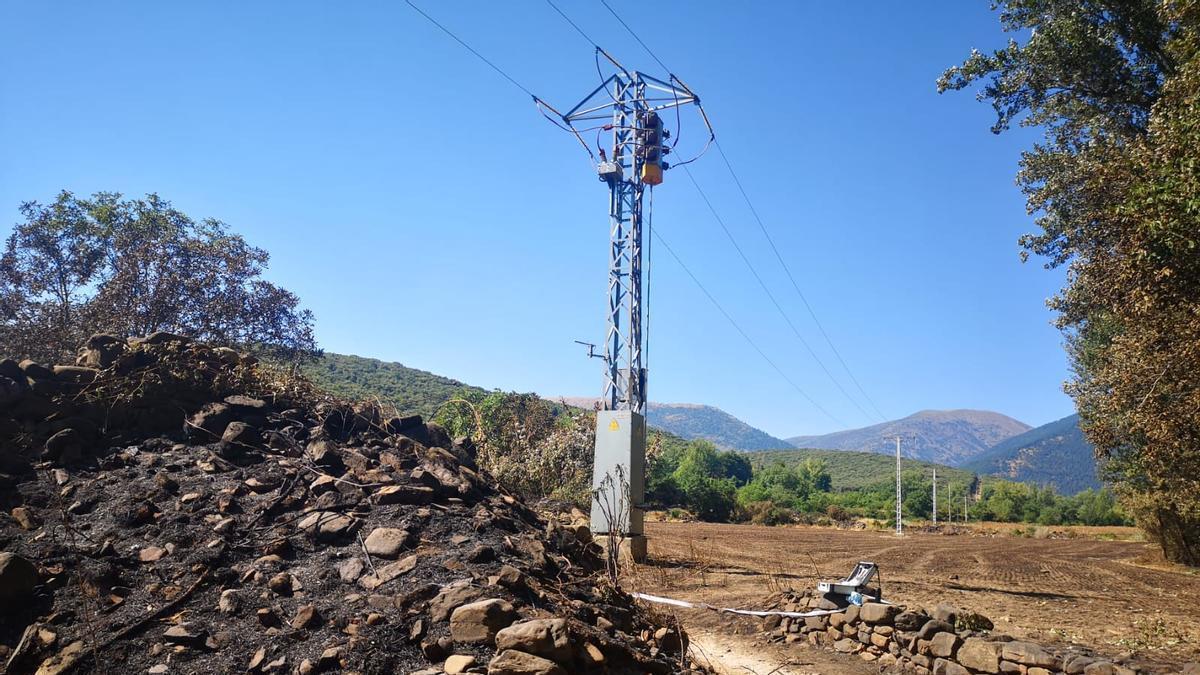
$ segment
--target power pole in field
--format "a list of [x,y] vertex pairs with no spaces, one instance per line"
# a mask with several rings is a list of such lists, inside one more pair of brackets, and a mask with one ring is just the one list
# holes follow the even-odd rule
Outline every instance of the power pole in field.
[[896,436],[896,505],[895,510],[896,532],[896,536],[902,536],[902,493],[901,470],[901,440],[900,436]]
[[[638,71],[629,71],[597,46],[597,51],[612,63],[616,71],[560,119],[579,137],[575,124],[585,122],[589,128],[612,132],[609,154],[599,149],[598,178],[608,186],[609,245],[608,252],[607,330],[603,344],[604,383],[600,409],[597,413],[591,527],[594,533],[619,533],[627,538],[634,559],[644,557],[643,515],[647,388],[647,372],[644,356],[647,307],[643,301],[643,216],[651,213],[653,186],[660,184],[669,165],[663,159],[672,150],[660,112],[699,102],[699,98],[673,74],[667,82]],[[649,202],[642,199],[647,185],[651,188]]]
[[933,520],[933,524],[937,526],[937,478],[936,467],[933,467],[933,474],[932,501],[933,503],[932,508]]

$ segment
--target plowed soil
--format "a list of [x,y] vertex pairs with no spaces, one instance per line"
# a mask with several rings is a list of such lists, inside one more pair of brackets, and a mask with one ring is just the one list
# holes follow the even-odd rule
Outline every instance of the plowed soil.
[[[944,602],[984,614],[995,622],[995,631],[1048,644],[1081,644],[1112,657],[1133,652],[1140,659],[1175,665],[1200,659],[1200,574],[1181,568],[1142,562],[1155,558],[1152,544],[1086,539],[1036,539],[1002,535],[988,536],[913,533],[900,538],[888,533],[819,528],[647,522],[650,561],[633,572],[635,582],[642,591],[721,606],[759,609],[765,595],[781,587],[810,588],[818,579],[840,578],[859,560],[872,560],[880,565],[884,598],[897,603],[928,607]],[[753,622],[736,622],[712,612],[687,612],[688,625],[751,633]]]

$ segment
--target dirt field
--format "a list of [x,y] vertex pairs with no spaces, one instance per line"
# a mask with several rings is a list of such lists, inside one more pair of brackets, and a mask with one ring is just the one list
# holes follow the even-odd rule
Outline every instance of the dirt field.
[[[647,522],[651,561],[631,572],[632,581],[641,591],[728,607],[760,608],[764,597],[781,586],[811,587],[819,573],[822,578],[841,577],[859,560],[873,560],[881,566],[884,598],[900,603],[931,607],[943,601],[979,612],[994,620],[997,631],[1050,644],[1081,643],[1111,656],[1133,652],[1154,662],[1179,664],[1200,659],[1200,573],[1136,562],[1153,558],[1150,544],[1088,539],[1038,539],[1009,536],[910,534],[900,539],[889,533],[812,528]],[[754,622],[730,620],[712,612],[687,611],[693,630],[708,633],[743,633],[734,647],[755,650]],[[815,672],[874,672],[849,662],[839,669],[819,665],[822,658],[808,649],[795,661],[816,663]],[[802,668],[780,672],[808,672]]]

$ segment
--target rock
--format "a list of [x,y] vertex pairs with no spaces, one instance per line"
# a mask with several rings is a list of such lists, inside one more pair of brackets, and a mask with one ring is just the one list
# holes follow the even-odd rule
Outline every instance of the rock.
[[241,446],[253,446],[259,443],[261,439],[260,433],[255,427],[240,421],[232,421],[226,427],[221,438],[223,442]]
[[566,671],[554,662],[534,655],[512,650],[507,650],[501,652],[489,662],[487,671],[488,675],[566,675]]
[[204,630],[187,623],[180,623],[169,628],[162,634],[165,642],[172,644],[190,647],[200,647],[204,646],[207,636]]
[[334,475],[340,475],[345,472],[345,465],[339,452],[333,442],[326,439],[318,439],[310,441],[305,450],[305,456],[317,466],[325,471]]
[[1002,658],[1029,666],[1034,666],[1052,669],[1057,669],[1060,665],[1058,657],[1035,644],[1019,641],[1004,643],[1002,650]]
[[452,612],[460,606],[472,601],[479,597],[481,591],[465,582],[459,582],[442,588],[434,598],[430,601],[429,610],[432,620],[436,622],[447,620]]
[[293,579],[292,575],[286,572],[280,572],[272,577],[268,582],[268,587],[274,592],[280,595],[291,595],[293,591]]
[[956,607],[946,604],[940,604],[933,610],[932,615],[934,619],[948,623],[952,625],[956,623],[957,617],[960,610]]
[[318,661],[318,668],[322,670],[327,670],[340,668],[341,649],[337,647],[330,647],[323,651]]
[[71,671],[81,658],[90,653],[87,649],[83,641],[77,641],[70,644],[56,655],[42,662],[35,675],[59,675]]
[[901,612],[900,606],[867,602],[860,609],[859,616],[865,622],[871,624],[891,624],[896,616]]
[[1083,672],[1086,675],[1136,675],[1136,671],[1107,661],[1097,661],[1086,666]]
[[299,630],[314,626],[319,623],[321,618],[319,613],[314,605],[309,604],[300,608],[291,622],[292,628]]
[[500,630],[510,625],[515,620],[516,615],[511,604],[500,599],[489,599],[475,602],[460,606],[450,614],[450,631],[455,642],[470,643],[491,642]]
[[352,583],[358,579],[366,569],[366,565],[360,557],[347,560],[338,566],[338,573],[341,580],[347,583]]
[[324,541],[335,541],[350,535],[358,523],[353,517],[330,511],[318,511],[309,514],[296,525],[302,531],[308,535]]
[[147,336],[140,338],[131,338],[128,342],[132,345],[159,345],[172,343],[181,344],[187,344],[192,342],[191,338],[163,331],[157,331]]
[[91,384],[95,381],[99,373],[98,369],[81,366],[54,365],[52,370],[56,379],[63,381],[81,385]]
[[25,507],[14,507],[11,512],[11,516],[20,528],[27,531],[36,529],[40,524],[38,520],[31,510]]
[[939,658],[934,661],[932,671],[933,675],[970,675],[970,671],[961,665],[952,661],[943,658]]
[[23,375],[19,380],[5,375],[0,375],[0,406],[7,405],[16,401],[25,393],[26,387],[26,381]]
[[939,632],[948,632],[953,633],[955,630],[953,625],[937,619],[934,619],[927,622],[917,633],[917,638],[927,640]]
[[277,614],[270,607],[264,607],[256,610],[256,615],[259,623],[265,627],[276,627],[282,624]]
[[413,555],[399,561],[377,568],[375,574],[370,574],[360,577],[358,581],[360,585],[368,591],[372,591],[385,584],[415,569],[419,560],[419,556]]
[[0,552],[0,598],[7,601],[26,597],[32,594],[35,588],[40,582],[39,574],[35,566],[27,560],[10,552]]
[[476,660],[474,656],[456,654],[447,658],[442,669],[448,675],[458,675],[465,672],[469,668],[474,665]]
[[240,597],[235,589],[225,589],[220,595],[218,603],[218,611],[224,614],[236,614],[240,606]]
[[836,651],[843,653],[852,653],[861,649],[861,645],[857,640],[850,638],[843,638],[834,642],[833,646]]
[[960,643],[960,639],[954,632],[938,632],[930,640],[930,652],[935,656],[949,659],[953,659]]
[[1081,675],[1085,670],[1088,665],[1097,661],[1097,659],[1083,655],[1075,655],[1065,658],[1064,667],[1064,672],[1068,675]]
[[1000,654],[1004,643],[993,642],[982,638],[967,638],[957,652],[957,662],[973,670],[985,673],[999,673]]
[[928,616],[920,612],[910,611],[905,611],[897,615],[892,623],[897,630],[912,631],[918,631],[930,620]]
[[364,542],[367,552],[372,555],[390,559],[396,559],[402,551],[411,547],[413,537],[409,531],[404,529],[381,527],[373,530]]
[[375,496],[376,502],[380,505],[402,504],[411,505],[422,505],[432,502],[436,492],[431,488],[426,486],[402,485],[391,485],[383,487],[376,491]]
[[84,447],[84,440],[83,435],[71,428],[66,428],[59,431],[46,440],[42,457],[47,460],[65,465],[76,463],[82,458]]
[[85,344],[77,361],[78,365],[94,368],[107,368],[117,361],[118,357],[127,350],[127,343],[122,339],[113,335],[97,334],[90,337]]
[[553,619],[537,619],[519,622],[502,629],[494,636],[497,650],[515,650],[544,657],[560,663],[568,661],[572,653],[572,647],[566,621],[560,618]]
[[989,631],[993,629],[994,625],[992,621],[981,614],[970,612],[960,611],[955,622],[956,629],[960,631]]
[[190,438],[199,435],[201,441],[207,441],[221,436],[232,419],[233,413],[230,407],[223,403],[208,403],[186,421],[185,430]]
[[19,364],[19,368],[24,376],[34,380],[45,379],[53,379],[54,375],[52,370],[30,359],[24,359]]

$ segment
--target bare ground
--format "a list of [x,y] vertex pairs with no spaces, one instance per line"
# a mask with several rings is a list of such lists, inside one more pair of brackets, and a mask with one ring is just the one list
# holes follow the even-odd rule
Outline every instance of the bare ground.
[[[881,565],[884,597],[898,603],[929,607],[944,602],[982,613],[995,621],[997,631],[1047,644],[1082,644],[1110,656],[1133,653],[1140,659],[1175,665],[1200,659],[1200,574],[1181,568],[1140,562],[1154,559],[1153,548],[1146,543],[1084,539],[1033,539],[1005,535],[985,536],[912,533],[900,538],[888,533],[821,528],[648,522],[650,562],[631,571],[630,581],[638,590],[726,607],[760,608],[764,596],[782,587],[807,588],[817,579],[845,575],[857,560],[873,560]],[[868,673],[875,669],[850,659],[798,646],[774,654],[757,635],[757,621],[736,620],[705,610],[686,610],[679,615],[708,651],[731,650],[732,658],[748,654],[765,662],[742,669],[764,674],[781,665],[777,673]]]

